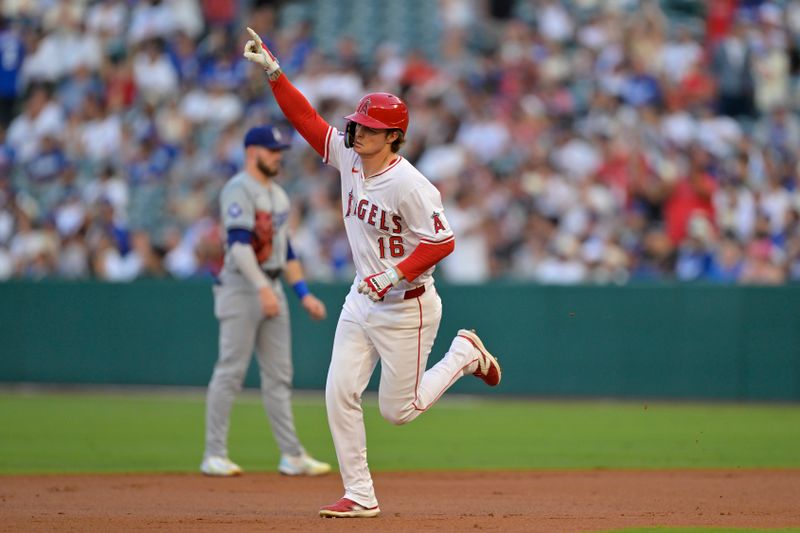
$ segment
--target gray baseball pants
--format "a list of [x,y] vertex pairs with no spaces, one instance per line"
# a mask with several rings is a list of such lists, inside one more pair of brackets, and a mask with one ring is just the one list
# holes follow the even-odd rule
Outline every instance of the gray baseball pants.
[[262,313],[257,293],[248,287],[217,285],[213,286],[215,315],[219,322],[219,355],[207,392],[205,456],[228,456],[227,443],[231,410],[236,394],[242,389],[243,381],[254,351],[259,365],[262,400],[276,441],[281,453],[295,455],[302,453],[302,447],[297,437],[291,407],[291,400],[293,369],[291,355],[290,321],[287,301],[280,282],[276,280],[270,282],[280,302],[281,312],[276,318],[267,319]]

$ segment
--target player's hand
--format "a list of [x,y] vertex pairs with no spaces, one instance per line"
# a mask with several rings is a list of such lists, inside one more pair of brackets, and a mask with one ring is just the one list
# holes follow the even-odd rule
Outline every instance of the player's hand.
[[326,318],[326,308],[323,302],[321,301],[312,294],[307,294],[301,299],[301,304],[313,320],[321,320]]
[[245,44],[243,56],[247,59],[262,66],[270,77],[276,76],[280,69],[280,65],[275,57],[265,45],[258,34],[250,28],[246,28],[252,39]]
[[268,318],[275,318],[280,312],[280,306],[279,301],[273,290],[268,286],[260,288],[259,293],[259,298],[263,314]]
[[400,277],[394,268],[388,268],[387,270],[366,277],[359,283],[358,292],[367,296],[373,301],[380,301],[385,295],[390,290],[400,282]]

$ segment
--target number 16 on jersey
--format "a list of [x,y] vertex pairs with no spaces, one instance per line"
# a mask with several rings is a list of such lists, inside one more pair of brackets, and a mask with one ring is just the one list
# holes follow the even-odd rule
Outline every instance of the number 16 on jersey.
[[404,245],[402,236],[383,236],[378,239],[379,254],[381,259],[385,259],[387,256],[387,250],[391,257],[396,258],[403,257],[405,254]]

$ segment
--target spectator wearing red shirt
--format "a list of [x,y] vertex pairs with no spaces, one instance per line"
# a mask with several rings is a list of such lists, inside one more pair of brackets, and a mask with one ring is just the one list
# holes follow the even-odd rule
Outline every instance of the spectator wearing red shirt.
[[651,204],[661,204],[660,196],[651,185],[652,170],[641,150],[636,146],[631,144],[631,140],[618,136],[602,138],[603,156],[603,161],[597,172],[597,176],[599,180],[609,186],[615,196],[626,209],[644,208],[648,219],[653,219],[653,209]]
[[202,4],[202,8],[205,19],[208,24],[214,26],[220,26],[231,27],[237,16],[237,2],[234,0],[203,0]]
[[729,32],[737,11],[739,0],[708,0],[706,10],[706,44],[709,49],[713,49]]
[[716,83],[709,71],[709,66],[705,60],[701,59],[691,63],[688,71],[683,79],[679,83],[676,89],[677,94],[683,101],[688,109],[695,108],[712,104],[716,95]]
[[667,233],[672,243],[676,246],[682,242],[687,234],[688,223],[691,218],[697,216],[704,216],[713,224],[715,217],[712,197],[717,188],[717,184],[714,178],[708,171],[705,162],[708,156],[704,151],[698,149],[693,154],[687,176],[677,181],[668,194],[664,210]]

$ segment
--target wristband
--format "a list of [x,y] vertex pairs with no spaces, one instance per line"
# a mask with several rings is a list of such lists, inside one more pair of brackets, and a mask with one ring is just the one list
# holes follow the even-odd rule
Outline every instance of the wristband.
[[291,285],[298,298],[301,299],[308,294],[311,294],[305,281],[306,280],[301,280]]

